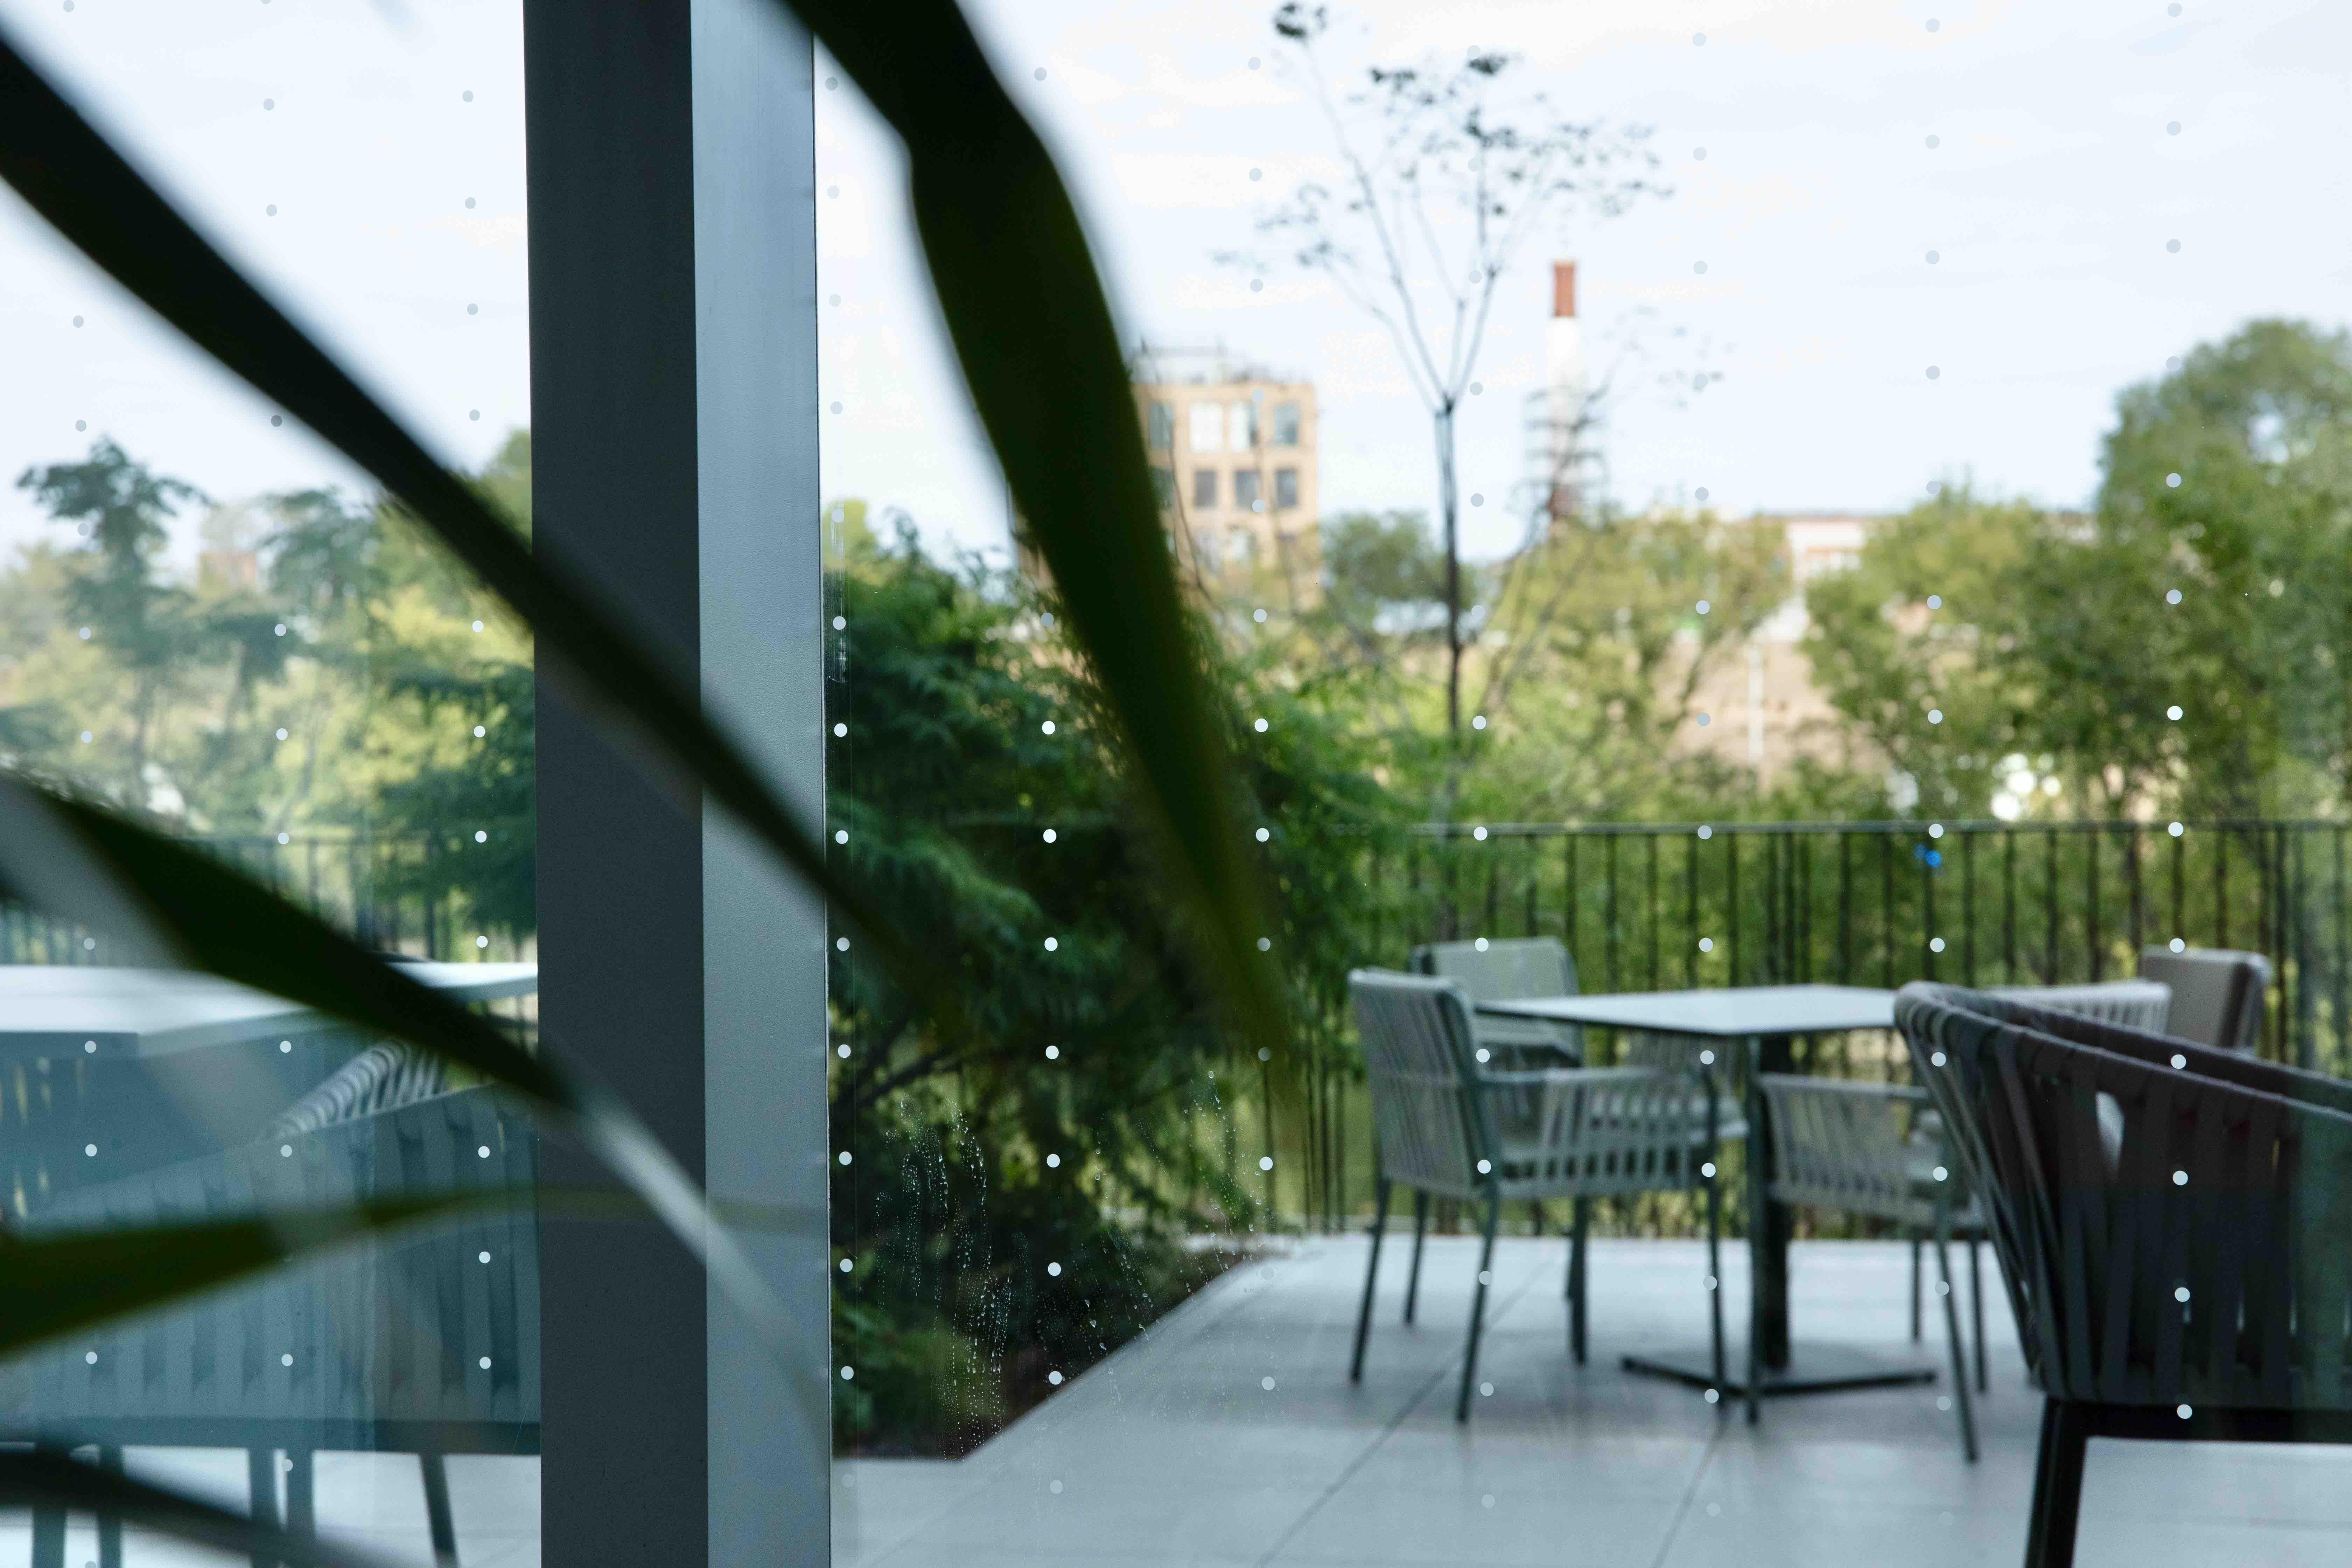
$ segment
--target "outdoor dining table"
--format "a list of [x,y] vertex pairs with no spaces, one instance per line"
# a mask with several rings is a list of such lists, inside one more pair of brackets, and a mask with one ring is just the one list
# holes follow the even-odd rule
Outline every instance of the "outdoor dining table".
[[[1788,1206],[1766,1200],[1773,1157],[1768,1110],[1757,1087],[1758,1072],[1793,1072],[1795,1037],[1893,1028],[1895,992],[1882,989],[1823,984],[1790,984],[1679,991],[1524,997],[1478,1003],[1480,1014],[1716,1039],[1746,1048],[1748,1056],[1747,1106],[1752,1321],[1760,1395],[1834,1391],[1934,1381],[1936,1369],[1925,1360],[1891,1359],[1838,1346],[1808,1344],[1802,1367],[1791,1363],[1788,1258],[1791,1225]],[[1718,1384],[1708,1355],[1696,1349],[1688,1353],[1624,1357],[1627,1370],[1719,1390],[1725,1399],[1746,1395],[1746,1380],[1737,1370]]]
[[[74,965],[0,965],[0,1059],[27,1059],[83,1054],[100,1058],[154,1058],[284,1034],[310,1033],[334,1026],[333,1021],[297,1004],[199,972],[79,964]],[[529,994],[538,989],[537,964],[526,963],[458,963],[403,961],[404,973],[458,1001],[479,1002]]]
[[[0,1066],[17,1090],[0,1101],[0,1182],[50,1193],[204,1155],[256,1135],[268,1121],[368,1042],[368,1033],[294,1002],[198,972],[122,965],[0,965]],[[537,964],[401,961],[403,972],[456,1001],[484,1004],[537,992]]]

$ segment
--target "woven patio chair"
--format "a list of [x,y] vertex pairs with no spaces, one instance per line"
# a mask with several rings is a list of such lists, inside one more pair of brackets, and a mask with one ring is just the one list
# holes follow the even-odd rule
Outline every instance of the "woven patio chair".
[[[2133,1028],[2160,1033],[2166,1028],[2171,995],[2169,984],[2144,977],[2137,979],[2071,984],[1990,987],[1987,994]],[[1941,1119],[1931,1107],[1915,1116],[1913,1142],[1916,1160],[1949,1164],[1942,1151]],[[1923,1338],[1924,1237],[1914,1237],[1911,1247],[1911,1338],[1916,1342]],[[1981,1392],[1987,1385],[1983,1354],[1979,1247],[1971,1241],[1969,1258],[1978,1346],[1977,1385]]]
[[2164,1031],[2176,1037],[2223,1049],[2252,1052],[2259,1046],[2264,1000],[2273,974],[2269,960],[2259,952],[2191,948],[2177,953],[2159,946],[2143,947],[2139,961],[2140,976],[2167,984],[2172,989],[2172,1008]]
[[[443,1064],[401,1047],[375,1046],[362,1053],[284,1111],[254,1143],[64,1194],[26,1215],[26,1231],[71,1230],[339,1205],[398,1194],[508,1187],[520,1203],[276,1271],[261,1279],[0,1363],[0,1437],[58,1451],[97,1444],[102,1463],[118,1468],[125,1445],[247,1448],[252,1514],[276,1522],[279,1451],[285,1451],[286,1529],[302,1535],[315,1531],[312,1456],[320,1449],[416,1453],[428,1524],[437,1563],[458,1562],[444,1455],[539,1452],[540,1314],[536,1229],[528,1195],[535,1180],[535,1138],[526,1113],[488,1088],[446,1092]],[[61,1568],[66,1533],[62,1511],[36,1510],[33,1568]],[[100,1521],[104,1568],[120,1568],[120,1521]]]
[[[1485,939],[1424,944],[1412,949],[1412,972],[1458,981],[1473,1005],[1505,999],[1549,995],[1576,995],[1579,992],[1577,970],[1566,946],[1554,937]],[[1508,1070],[1582,1065],[1585,1057],[1580,1028],[1573,1024],[1482,1016],[1473,1012],[1472,1022],[1475,1041],[1490,1051],[1493,1065]]]
[[[1923,1142],[1912,1126],[1929,1104],[1927,1090],[1895,1085],[1765,1072],[1756,1082],[1767,1107],[1775,1163],[1767,1196],[1780,1203],[1892,1220],[1914,1240],[1914,1338],[1917,1337],[1918,1297],[1917,1258],[1923,1237],[1935,1245],[1949,1350],[1956,1408],[1964,1457],[1971,1463],[1978,1458],[1964,1341],[1959,1323],[1948,1245],[1956,1238],[1968,1245],[1978,1388],[1986,1382],[1982,1282],[1977,1249],[1987,1235],[1980,1212],[1962,1184],[1940,1134]],[[1748,1419],[1755,1422],[1760,1406],[1755,1350],[1759,1336],[1750,1329]]]
[[2027,1568],[2066,1568],[2073,1557],[2086,1442],[2090,1437],[2352,1443],[2352,1377],[2347,1377],[2347,1311],[2352,1311],[2352,1086],[2242,1055],[1955,988],[1913,984],[1897,995],[1896,1016],[1917,1073],[1945,1116],[1955,1150],[1985,1208],[2032,1381],[2046,1394]]
[[[1371,1093],[1376,1145],[1376,1214],[1350,1370],[1351,1382],[1360,1379],[1391,1189],[1402,1184],[1416,1194],[1415,1242],[1407,1293],[1407,1322],[1417,1281],[1427,1197],[1448,1198],[1480,1205],[1482,1248],[1455,1415],[1466,1422],[1475,1373],[1500,1205],[1507,1201],[1593,1197],[1703,1186],[1707,1198],[1707,1288],[1716,1377],[1725,1374],[1718,1260],[1720,1207],[1709,1083],[1696,1094],[1685,1077],[1651,1068],[1567,1068],[1510,1072],[1479,1062],[1468,1000],[1457,982],[1441,978],[1360,969],[1349,978]],[[1567,1282],[1571,1352],[1584,1360],[1585,1265],[1581,1233],[1571,1240]]]

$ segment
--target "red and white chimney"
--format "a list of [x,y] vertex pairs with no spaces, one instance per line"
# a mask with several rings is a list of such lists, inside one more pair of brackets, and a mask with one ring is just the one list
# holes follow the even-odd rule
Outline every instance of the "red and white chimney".
[[1578,510],[1576,489],[1580,468],[1580,449],[1586,432],[1587,373],[1576,299],[1576,262],[1565,260],[1553,263],[1553,310],[1546,342],[1546,418],[1549,428],[1546,457],[1554,517],[1568,515]]

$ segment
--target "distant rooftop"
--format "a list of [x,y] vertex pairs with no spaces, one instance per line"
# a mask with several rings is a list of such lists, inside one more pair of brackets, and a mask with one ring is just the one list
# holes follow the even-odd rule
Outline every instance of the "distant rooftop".
[[1149,384],[1220,384],[1256,381],[1287,384],[1311,383],[1311,376],[1292,367],[1273,365],[1232,350],[1222,343],[1208,345],[1157,344],[1140,341],[1129,356],[1130,374],[1137,382]]

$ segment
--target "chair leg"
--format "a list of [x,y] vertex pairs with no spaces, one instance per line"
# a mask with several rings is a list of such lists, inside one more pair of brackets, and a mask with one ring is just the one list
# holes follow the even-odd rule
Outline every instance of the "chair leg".
[[1922,1285],[1923,1271],[1922,1241],[1916,1236],[1911,1238],[1911,1274],[1910,1337],[1915,1343],[1923,1339]]
[[1580,1196],[1573,1200],[1574,1211],[1570,1271],[1570,1297],[1571,1348],[1574,1363],[1581,1365],[1587,1362],[1587,1335],[1589,1199]]
[[[279,1524],[277,1477],[275,1473],[276,1450],[268,1447],[247,1449],[249,1516],[254,1521],[275,1527]],[[276,1559],[267,1552],[256,1552],[250,1559],[253,1568],[272,1568]]]
[[2052,1398],[2045,1402],[2025,1563],[2027,1568],[2072,1568],[2089,1423],[2073,1405]]
[[1429,1198],[1425,1192],[1416,1191],[1414,1196],[1414,1225],[1413,1242],[1403,1312],[1403,1322],[1409,1326],[1414,1321],[1418,1279],[1428,1217]]
[[1466,1423],[1474,1384],[1483,1329],[1483,1315],[1490,1279],[1500,1205],[1499,1199],[1491,1196],[1486,1201],[1483,1226],[1483,1241],[1461,1385],[1455,1412],[1457,1423]]
[[[122,1521],[120,1515],[108,1513],[98,1516],[99,1568],[123,1568],[123,1537]],[[120,1446],[102,1446],[100,1450],[100,1467],[117,1477],[123,1475],[125,1468],[123,1450]]]
[[1349,1376],[1351,1382],[1360,1382],[1382,1239],[1393,1185],[1384,1177],[1376,1183],[1376,1215],[1370,1233],[1370,1254],[1362,1300],[1355,1337]]
[[1956,1288],[1949,1265],[1946,1234],[1940,1227],[1935,1238],[1940,1290],[1943,1300],[1955,1395],[1965,1458],[1973,1464],[1979,1458],[1968,1377],[1967,1345],[1960,1328]]
[[314,1454],[309,1449],[288,1450],[286,1472],[286,1529],[289,1534],[307,1539],[314,1539],[316,1535],[314,1478]]
[[[1707,1229],[1706,1291],[1710,1316],[1712,1371],[1717,1396],[1719,1402],[1727,1379],[1719,1249],[1720,1216],[1720,1178],[1702,1178],[1706,1189]],[[1727,1407],[1718,1403],[1718,1415],[1727,1415]]]
[[431,1539],[436,1568],[457,1568],[458,1557],[444,1455],[429,1452],[419,1454]]
[[[31,1554],[32,1568],[64,1568],[67,1520],[66,1510],[60,1506],[37,1506],[33,1512]],[[37,1451],[47,1457],[64,1458],[69,1451],[64,1444],[37,1444]]]
[[1969,1244],[1969,1253],[1977,1386],[1979,1392],[1986,1392],[1989,1386],[1987,1356],[1985,1340],[1984,1299],[1980,1265],[1981,1243],[1973,1239]]

